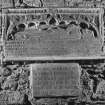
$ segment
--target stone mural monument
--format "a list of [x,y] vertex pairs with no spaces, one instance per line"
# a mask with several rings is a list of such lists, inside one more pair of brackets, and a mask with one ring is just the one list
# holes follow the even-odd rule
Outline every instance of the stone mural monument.
[[103,0],[0,0],[0,105],[104,105],[105,103],[105,1]]

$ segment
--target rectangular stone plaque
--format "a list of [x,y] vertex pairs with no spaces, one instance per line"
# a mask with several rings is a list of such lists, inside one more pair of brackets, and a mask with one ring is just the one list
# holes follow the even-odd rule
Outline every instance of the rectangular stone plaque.
[[51,63],[47,64],[32,64],[31,67],[31,77],[30,75],[31,85],[33,97],[44,97],[53,96],[51,97],[56,96],[77,96],[79,95],[81,91],[80,86],[80,75],[81,69],[79,65],[75,63]]
[[[6,14],[4,18],[5,27],[3,37],[4,35],[4,55],[6,60],[26,60],[51,59],[55,57],[55,59],[59,59],[61,57],[67,58],[74,57],[88,57],[88,58],[92,56],[99,56],[103,53],[102,50],[104,38],[103,29],[103,20],[102,18],[103,10],[99,8],[48,8],[31,8],[29,9],[9,9],[5,12]],[[62,18],[65,23],[62,25],[64,26],[60,25],[60,21]],[[51,21],[55,21],[54,25]],[[41,24],[41,22],[43,23],[44,21],[45,25]]]

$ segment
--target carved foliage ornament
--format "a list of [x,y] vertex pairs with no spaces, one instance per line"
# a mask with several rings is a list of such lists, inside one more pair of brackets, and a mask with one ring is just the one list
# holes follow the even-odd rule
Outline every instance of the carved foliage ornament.
[[[76,13],[72,11],[68,15],[68,11],[67,13],[54,13],[52,12],[57,12],[55,11],[57,10],[53,11],[48,10],[51,12],[53,13],[44,13],[40,14],[41,11],[39,9],[39,13],[33,14],[28,13],[28,11],[26,11],[27,13],[27,15],[23,14],[25,13],[20,13],[22,12],[20,9],[18,12],[22,15],[18,15],[18,13],[16,13],[11,15],[10,16],[8,12],[7,19],[7,24],[8,24],[6,29],[7,35],[7,39],[11,40],[8,38],[11,33],[11,36],[16,37],[15,34],[19,32],[35,29],[38,31],[46,31],[50,30],[54,31],[55,27],[56,28],[58,32],[59,30],[59,29],[67,32],[71,30],[70,29],[72,30],[71,26],[76,27],[80,28],[77,30],[79,31],[81,35],[83,30],[90,32],[89,31],[93,33],[93,37],[102,37],[101,34],[102,34],[101,32],[100,21],[101,21],[99,16],[98,14],[94,14],[86,13],[88,14],[82,13]],[[42,12],[44,12],[43,10]]]

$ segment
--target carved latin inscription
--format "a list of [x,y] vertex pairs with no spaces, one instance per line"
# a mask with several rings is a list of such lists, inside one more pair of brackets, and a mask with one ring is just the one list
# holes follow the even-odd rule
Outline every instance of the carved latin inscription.
[[78,64],[73,64],[75,63],[69,64],[71,63],[65,64],[60,64],[57,63],[53,64],[35,64],[31,65],[31,79],[32,91],[33,97],[40,97],[45,96],[43,97],[54,96],[78,96],[80,93],[80,86],[79,82],[80,78],[80,74],[81,70]]

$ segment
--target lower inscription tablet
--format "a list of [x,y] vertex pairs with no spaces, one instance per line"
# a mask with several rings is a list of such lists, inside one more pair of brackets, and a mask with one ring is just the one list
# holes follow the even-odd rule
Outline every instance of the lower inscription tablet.
[[50,97],[61,96],[78,96],[80,93],[80,89],[81,91],[79,82],[80,74],[80,70],[81,70],[79,65],[75,63],[50,63],[48,64],[32,64],[31,67],[31,81],[32,91],[33,97],[47,97],[52,96]]

